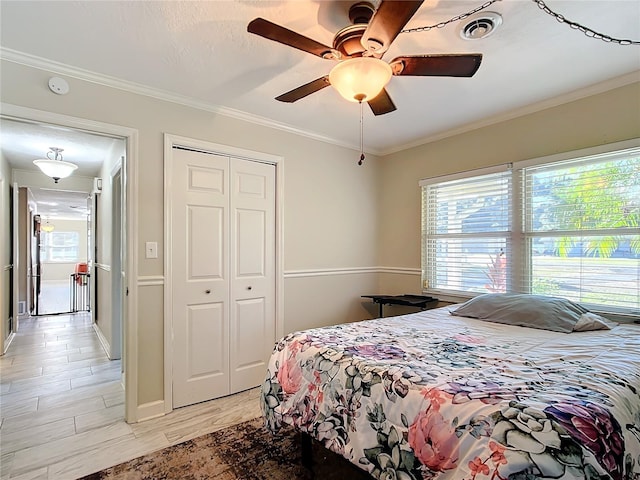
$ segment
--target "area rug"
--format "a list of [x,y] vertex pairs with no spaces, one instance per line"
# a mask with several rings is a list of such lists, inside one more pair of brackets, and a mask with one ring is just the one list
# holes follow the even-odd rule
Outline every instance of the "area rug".
[[295,479],[340,480],[371,480],[372,477],[343,458],[325,449],[317,442],[312,442],[312,465],[307,469],[302,462],[301,436],[292,429],[286,429],[273,436],[264,426],[261,417],[178,444],[86,476],[82,480],[251,480],[291,480]]

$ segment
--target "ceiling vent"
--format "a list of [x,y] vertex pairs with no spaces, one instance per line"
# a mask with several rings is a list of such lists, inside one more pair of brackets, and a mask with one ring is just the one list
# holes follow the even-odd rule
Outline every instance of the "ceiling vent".
[[502,16],[495,12],[480,12],[467,18],[460,28],[459,31],[461,37],[466,40],[476,40],[485,38],[492,34],[502,22]]

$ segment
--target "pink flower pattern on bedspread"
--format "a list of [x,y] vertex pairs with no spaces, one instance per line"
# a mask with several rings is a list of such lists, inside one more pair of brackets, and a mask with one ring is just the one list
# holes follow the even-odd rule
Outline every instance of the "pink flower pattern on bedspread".
[[290,394],[297,392],[300,388],[302,381],[302,368],[298,363],[295,356],[300,350],[299,346],[294,342],[289,351],[290,352],[289,356],[282,364],[277,373],[277,377],[278,381],[285,393]]
[[640,328],[624,324],[609,331],[566,334],[495,324],[451,316],[439,309],[412,315],[321,328],[289,334],[278,342],[270,361],[261,399],[266,425],[274,432],[287,423],[312,436],[376,478],[404,480],[640,480]]
[[409,427],[408,434],[408,442],[413,450],[416,457],[423,465],[434,471],[443,471],[455,468],[458,458],[458,438],[454,429],[440,414],[440,406],[448,397],[450,402],[451,395],[433,388],[424,395],[431,400],[426,410],[420,412],[414,421]]

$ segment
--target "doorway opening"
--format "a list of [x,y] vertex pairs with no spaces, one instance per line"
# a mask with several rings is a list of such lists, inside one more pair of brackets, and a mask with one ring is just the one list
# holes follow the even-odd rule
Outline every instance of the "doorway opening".
[[34,199],[36,212],[33,218],[31,250],[31,273],[33,288],[33,298],[29,314],[36,316],[67,314],[79,312],[90,312],[92,308],[90,273],[87,268],[92,259],[90,248],[91,238],[91,192],[60,191],[48,188],[26,187],[18,187],[28,189],[28,195]]
[[[127,183],[136,179],[128,172],[134,172],[135,150],[138,132],[129,128],[106,124],[16,106],[6,105],[0,117],[2,124],[2,154],[9,164],[13,198],[11,227],[13,235],[10,248],[17,260],[20,252],[28,251],[30,262],[39,263],[41,268],[26,270],[31,263],[23,259],[14,261],[10,271],[12,292],[2,291],[3,298],[10,306],[9,322],[1,322],[0,335],[5,352],[19,330],[21,320],[42,319],[54,314],[75,314],[90,319],[90,323],[109,359],[122,359],[121,382],[125,389],[125,421],[136,422],[137,394],[131,383],[136,381],[136,356],[126,354],[135,350],[136,338],[128,338],[129,342],[123,342],[123,335],[130,331],[127,324],[136,308],[135,301],[126,298],[127,280],[135,276],[134,262],[130,261],[133,241],[124,232],[136,233],[126,225],[135,214],[129,191],[134,188]],[[102,139],[110,144],[108,151],[98,158],[100,165],[97,171],[82,174],[82,164],[76,173],[54,187],[52,179],[31,168],[32,160],[39,157],[18,141],[7,137],[6,124],[50,135],[40,142],[28,142],[39,145],[67,145],[77,138],[84,138],[78,143],[87,144],[89,139]],[[21,188],[69,194],[73,192],[82,196],[82,203],[74,208],[81,218],[75,228],[69,227],[70,218],[58,217],[31,198],[33,217],[40,214],[39,225],[34,226],[34,217],[23,220],[33,232],[44,224],[55,226],[51,231],[19,238],[20,220],[18,193]],[[118,282],[111,282],[111,263],[115,253]],[[20,276],[33,279],[23,298]],[[111,189],[113,171],[118,171],[118,184],[115,193]],[[122,208],[116,215],[111,215],[114,204]],[[86,155],[94,163],[98,155]],[[56,271],[63,264],[67,264],[62,273]],[[114,296],[111,290],[114,285],[119,291]],[[119,236],[112,235],[113,230],[123,233]],[[112,221],[118,222],[117,228],[112,228]],[[125,352],[124,343],[132,347]],[[120,198],[113,202],[113,193]]]

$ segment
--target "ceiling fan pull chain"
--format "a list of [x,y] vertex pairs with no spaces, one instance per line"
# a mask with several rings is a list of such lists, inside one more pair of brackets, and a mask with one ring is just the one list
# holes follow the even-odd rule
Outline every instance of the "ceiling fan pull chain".
[[360,101],[360,153],[360,158],[358,162],[358,165],[362,165],[365,158],[363,143],[363,103],[364,102]]

